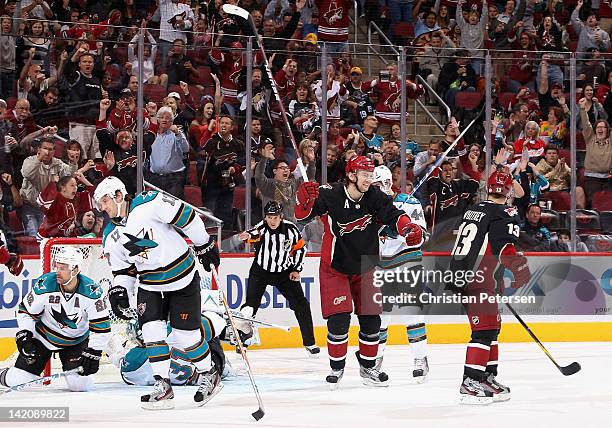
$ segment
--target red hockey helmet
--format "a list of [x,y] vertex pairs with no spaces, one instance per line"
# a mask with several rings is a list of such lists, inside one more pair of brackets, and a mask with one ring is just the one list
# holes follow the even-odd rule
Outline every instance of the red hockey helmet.
[[239,41],[235,41],[231,43],[230,47],[233,49],[242,49],[243,47],[242,43]]
[[373,172],[375,168],[374,162],[370,158],[363,156],[355,156],[347,162],[345,170],[347,174],[350,172],[356,172],[360,170],[368,171]]
[[494,171],[490,176],[487,183],[488,189],[488,194],[498,194],[506,197],[512,188],[512,176],[508,173],[501,171]]

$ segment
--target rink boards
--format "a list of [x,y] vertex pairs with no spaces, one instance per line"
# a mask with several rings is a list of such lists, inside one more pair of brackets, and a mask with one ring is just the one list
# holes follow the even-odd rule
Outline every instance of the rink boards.
[[[530,283],[515,293],[525,296],[537,296],[539,308],[524,308],[523,313],[539,314],[524,316],[542,341],[612,341],[612,253],[569,254],[555,253],[540,254],[528,256],[532,278]],[[16,329],[15,313],[22,298],[28,292],[41,271],[39,259],[31,257],[24,260],[25,268],[19,277],[12,276],[3,265],[0,269],[0,361],[14,352],[14,336]],[[240,254],[225,254],[220,269],[221,286],[226,290],[229,303],[233,308],[238,307],[245,297],[248,274],[252,260],[251,256]],[[431,315],[426,318],[429,343],[464,343],[469,336],[469,327],[465,316],[458,313],[454,315]],[[301,277],[301,284],[311,305],[316,337],[319,344],[325,345],[326,331],[325,322],[321,316],[318,274],[319,258],[317,254],[308,254]],[[275,288],[269,287],[264,297],[258,318],[278,324],[297,327],[297,323],[285,300]],[[273,329],[259,329],[263,348],[277,348],[301,346],[299,330],[293,327],[290,333]],[[511,315],[502,312],[504,323],[499,341],[512,342],[530,341],[529,337]],[[406,343],[405,329],[399,325],[391,325],[388,342],[394,344]],[[429,254],[424,259],[425,266],[439,259],[440,254]],[[356,334],[351,334],[350,345],[356,345]]]

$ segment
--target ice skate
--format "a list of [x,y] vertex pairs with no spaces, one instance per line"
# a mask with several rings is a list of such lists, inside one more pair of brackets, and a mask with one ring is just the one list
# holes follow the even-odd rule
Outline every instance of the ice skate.
[[467,377],[465,377],[460,388],[460,404],[479,405],[487,405],[493,403],[493,393],[486,388],[483,382]]
[[381,371],[375,366],[371,368],[367,368],[362,365],[362,361],[359,354],[359,350],[355,353],[360,364],[360,375],[362,378],[362,383],[367,386],[382,387],[386,387],[389,385],[388,381],[389,377],[386,373]]
[[331,373],[326,377],[326,381],[329,383],[330,389],[330,390],[334,390],[337,389],[338,384],[341,379],[342,379],[344,371],[344,369],[334,370],[332,369]]
[[414,364],[413,377],[418,383],[422,383],[426,380],[429,370],[427,357],[421,358],[414,358]]
[[201,374],[201,382],[199,387],[197,391],[194,396],[194,400],[198,406],[202,406],[212,399],[216,395],[220,392],[224,385],[221,382],[221,377],[215,368],[213,368],[209,371]]
[[310,345],[312,346],[305,346],[305,349],[308,354],[309,357],[311,358],[318,359],[320,354],[320,349],[319,347],[315,345]]
[[510,392],[510,388],[498,382],[493,374],[489,373],[486,380],[483,383],[486,389],[493,393],[493,401],[497,402],[506,401],[511,398]]
[[143,409],[152,410],[159,410],[174,409],[174,394],[171,385],[168,379],[165,379],[158,375],[154,375],[155,382],[153,391],[149,394],[141,395],[141,405]]

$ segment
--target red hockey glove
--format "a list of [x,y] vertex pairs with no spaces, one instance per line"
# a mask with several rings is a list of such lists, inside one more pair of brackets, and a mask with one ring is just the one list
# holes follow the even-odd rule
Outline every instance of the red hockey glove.
[[516,254],[502,254],[500,257],[500,261],[503,266],[512,272],[514,277],[514,281],[511,286],[514,288],[519,288],[526,284],[529,280],[530,276],[530,272],[527,259],[521,252]]
[[407,245],[411,247],[417,246],[423,244],[423,231],[421,227],[415,223],[412,223],[410,217],[407,215],[401,215],[397,220],[396,224],[396,228],[399,234],[405,237]]
[[17,254],[13,253],[9,253],[5,246],[3,244],[0,248],[0,263],[6,265],[10,273],[18,277],[22,271],[24,266],[21,257]]
[[295,214],[298,219],[303,219],[309,216],[312,209],[316,200],[319,195],[319,184],[315,181],[310,182],[306,182],[302,183],[298,189],[297,194],[297,203],[295,209]]

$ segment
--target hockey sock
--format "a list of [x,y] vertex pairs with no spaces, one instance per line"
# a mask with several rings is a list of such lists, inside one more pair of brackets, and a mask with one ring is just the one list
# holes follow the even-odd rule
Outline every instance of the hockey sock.
[[328,349],[328,353],[330,360],[330,367],[334,370],[339,370],[345,368],[345,363],[348,345],[348,334],[350,323],[350,314],[346,313],[330,315],[327,321],[328,331],[327,339]]
[[208,371],[211,367],[210,350],[207,339],[212,338],[212,329],[207,318],[203,318],[202,326],[202,330],[184,330],[173,328],[172,333],[181,347],[184,349],[184,357],[193,363],[199,372]]
[[412,353],[414,358],[418,358],[423,359],[426,355],[426,351],[427,341],[426,328],[424,323],[420,323],[418,324],[410,325],[406,327],[408,339]]
[[496,336],[497,330],[483,330],[481,331],[474,331],[472,334],[472,338],[467,347],[465,364],[464,369],[464,375],[477,380],[484,380],[486,376],[485,372],[489,359],[491,348],[492,339]]
[[376,315],[360,315],[358,317],[360,326],[359,339],[359,349],[360,363],[363,367],[368,368],[374,367],[376,358],[378,353],[379,338],[380,324],[381,326],[380,316]]
[[145,343],[148,358],[154,375],[158,375],[165,379],[169,377],[170,360],[169,347],[165,341],[159,341],[157,342],[149,342]]
[[499,330],[497,330],[495,335],[492,341],[490,350],[489,359],[487,363],[486,372],[491,373],[495,376],[497,375],[498,362],[499,352],[498,341],[497,339],[499,334]]

